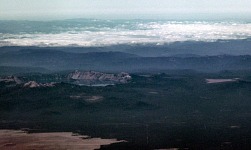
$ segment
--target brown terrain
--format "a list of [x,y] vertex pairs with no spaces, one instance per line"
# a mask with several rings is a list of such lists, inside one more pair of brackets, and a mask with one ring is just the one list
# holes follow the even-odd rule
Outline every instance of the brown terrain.
[[23,131],[13,130],[0,130],[0,149],[3,150],[67,150],[71,149],[78,150],[88,150],[99,149],[101,145],[108,145],[114,143],[123,142],[125,141],[119,141],[115,139],[88,138],[88,136],[74,135],[70,132],[65,132],[43,133],[33,133],[29,134]]

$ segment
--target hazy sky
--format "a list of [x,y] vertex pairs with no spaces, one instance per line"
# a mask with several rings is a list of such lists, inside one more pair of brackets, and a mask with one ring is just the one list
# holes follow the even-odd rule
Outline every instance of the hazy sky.
[[49,19],[72,18],[100,18],[104,17],[111,18],[134,18],[134,19],[142,17],[153,18],[157,16],[162,17],[176,15],[182,16],[184,13],[186,17],[191,16],[195,14],[200,15],[206,14],[208,15],[212,14],[219,13],[219,15],[224,15],[229,14],[229,16],[236,14],[242,15],[246,16],[251,14],[251,0],[0,0],[0,19]]

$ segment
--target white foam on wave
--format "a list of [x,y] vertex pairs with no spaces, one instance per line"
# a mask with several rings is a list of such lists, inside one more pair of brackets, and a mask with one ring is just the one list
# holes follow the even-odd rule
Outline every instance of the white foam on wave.
[[66,31],[55,33],[48,34],[44,33],[38,33],[38,32],[30,34],[26,33],[18,34],[6,34],[0,33],[0,46],[14,45],[21,46],[103,46],[121,44],[131,44],[154,43],[160,45],[165,43],[169,43],[179,41],[210,41],[223,40],[242,39],[251,38],[251,23],[246,23],[224,22],[219,23],[205,22],[150,22],[144,23],[140,23],[136,23],[133,29],[121,25],[114,27],[109,28],[109,27],[93,29],[91,30],[87,28],[70,28]]

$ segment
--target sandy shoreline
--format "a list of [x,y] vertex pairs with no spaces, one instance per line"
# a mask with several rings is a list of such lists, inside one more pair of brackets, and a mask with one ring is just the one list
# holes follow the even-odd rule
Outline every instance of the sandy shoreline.
[[17,130],[0,130],[0,149],[3,150],[14,150],[12,149],[19,150],[67,150],[71,149],[78,150],[88,150],[99,149],[101,145],[108,145],[113,143],[124,142],[126,141],[119,141],[115,139],[110,139],[92,138],[88,138],[88,136],[74,135],[70,132],[64,132],[42,133],[35,133],[29,134],[23,131]]

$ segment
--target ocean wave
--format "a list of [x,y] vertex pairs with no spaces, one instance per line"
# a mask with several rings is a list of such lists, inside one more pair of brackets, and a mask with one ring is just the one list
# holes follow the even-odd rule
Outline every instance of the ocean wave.
[[[25,23],[15,26],[9,22],[14,30],[8,29],[9,27],[5,24],[5,28],[0,28],[0,46],[8,46],[12,45],[19,46],[102,46],[122,44],[149,44],[147,43],[162,44],[180,41],[204,41],[209,42],[219,40],[245,39],[251,37],[251,23],[231,22],[192,22],[186,21],[182,22],[172,21],[121,21],[117,22],[107,21],[99,21],[71,22],[55,22],[45,23],[34,22]],[[26,28],[24,29],[17,29],[19,28]]]

